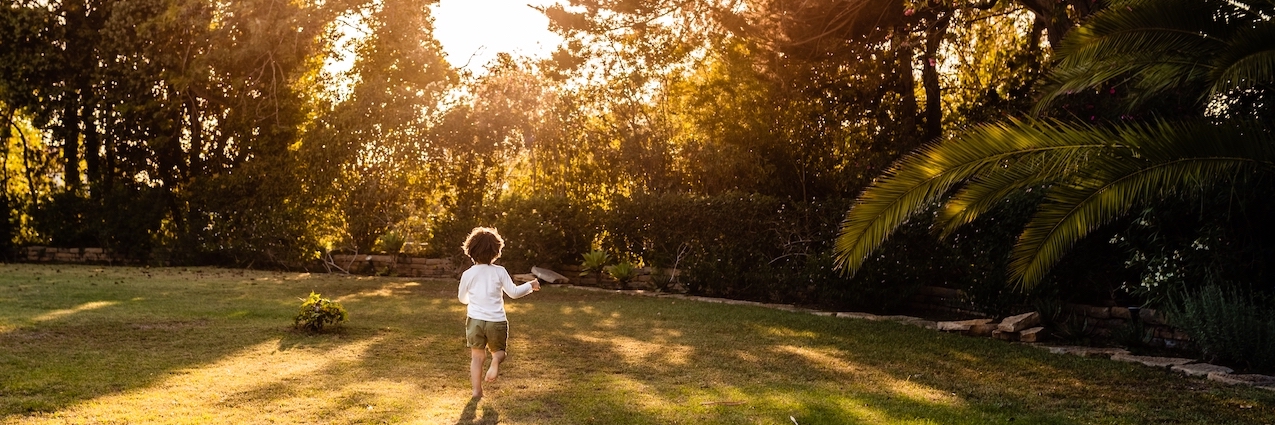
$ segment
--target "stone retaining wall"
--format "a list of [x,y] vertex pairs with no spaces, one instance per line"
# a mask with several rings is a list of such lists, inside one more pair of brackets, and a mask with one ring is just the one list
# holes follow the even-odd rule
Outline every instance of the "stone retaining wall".
[[125,262],[123,259],[101,248],[62,248],[39,246],[28,246],[20,249],[19,258],[29,262],[52,262],[75,263],[116,263]]
[[391,275],[409,277],[457,278],[460,271],[451,259],[439,258],[422,258],[403,255],[367,254],[336,254],[331,257],[332,262],[338,267],[350,273]]
[[952,315],[968,317],[986,317],[983,313],[977,311],[971,303],[967,302],[964,294],[961,290],[934,286],[922,286],[904,302],[908,309],[915,311],[936,313],[941,316],[946,315]]
[[[354,254],[338,254],[331,257],[332,262],[341,269],[352,273],[369,274],[390,274],[398,276],[416,277],[453,278],[458,277],[458,271],[450,259],[418,258],[406,256]],[[88,263],[128,263],[128,261],[102,248],[60,248],[40,246],[31,246],[19,249],[19,259],[29,262]],[[303,265],[308,269],[317,264]]]
[[[1071,323],[1074,330],[1105,338],[1133,323],[1140,324],[1148,335],[1151,345],[1173,347],[1189,341],[1189,337],[1183,332],[1168,325],[1162,314],[1153,309],[1085,305],[1079,304],[1064,304],[1061,309],[1060,316],[1052,320]],[[910,309],[920,312],[934,312],[943,315],[959,315],[969,317],[985,317],[987,316],[974,310],[974,306],[967,301],[963,292],[957,289],[929,286],[923,286],[905,303]],[[1136,309],[1137,313],[1136,322],[1133,311]]]

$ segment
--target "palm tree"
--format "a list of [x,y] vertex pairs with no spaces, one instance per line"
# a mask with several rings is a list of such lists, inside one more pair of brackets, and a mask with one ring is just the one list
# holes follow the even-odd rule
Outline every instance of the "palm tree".
[[[974,128],[950,139],[934,142],[900,159],[861,194],[843,222],[835,247],[839,266],[852,273],[903,223],[937,205],[936,225],[942,237],[987,212],[1010,195],[1027,190],[1044,190],[1044,197],[1012,249],[1009,274],[1014,282],[1029,287],[1039,282],[1073,244],[1097,228],[1128,213],[1133,208],[1233,180],[1249,174],[1275,172],[1275,98],[1275,3],[1271,0],[1116,0],[1067,35],[1058,51],[1059,60],[1036,113],[1052,112],[1059,100],[1078,93],[1121,89],[1127,94],[1121,101],[1128,119],[1112,124],[1087,122],[1083,117],[1068,120],[1024,118]],[[1185,99],[1188,108],[1167,119],[1158,107],[1168,98]],[[1137,119],[1148,114],[1159,118]]]

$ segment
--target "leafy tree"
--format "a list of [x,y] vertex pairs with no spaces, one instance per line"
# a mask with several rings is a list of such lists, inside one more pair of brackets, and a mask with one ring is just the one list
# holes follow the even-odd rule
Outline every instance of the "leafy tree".
[[[642,190],[686,190],[702,193],[742,190],[795,198],[834,197],[857,190],[894,158],[953,127],[967,124],[975,111],[998,117],[1029,93],[1043,55],[1040,39],[1043,29],[1016,3],[910,3],[886,0],[865,2],[724,2],[685,0],[677,1],[583,1],[545,8],[554,28],[568,40],[547,72],[604,94],[583,99],[605,119],[601,136],[618,142],[624,159],[647,169],[618,178],[637,182]],[[629,143],[634,134],[661,142]],[[943,76],[939,67],[959,70]],[[596,156],[606,151],[606,145],[591,151]]]
[[[307,204],[300,196],[299,164],[292,148],[309,113],[304,81],[317,70],[323,29],[339,2],[323,7],[312,4],[257,0],[216,3],[198,0],[69,0],[56,2],[22,2],[3,9],[3,44],[20,48],[4,49],[5,65],[0,71],[0,92],[9,117],[24,117],[50,137],[40,142],[23,141],[23,149],[42,146],[59,151],[60,172],[25,163],[28,184],[46,178],[59,184],[30,190],[32,200],[24,206],[43,240],[57,244],[99,244],[145,258],[153,245],[166,247],[161,259],[190,261],[197,252],[221,252],[231,259],[259,252],[279,259],[296,257],[300,241],[304,241]],[[134,214],[144,210],[159,214]]]
[[335,218],[346,242],[356,251],[368,252],[381,236],[400,225],[427,196],[429,185],[422,181],[426,162],[435,160],[439,142],[429,133],[441,113],[443,95],[455,85],[456,75],[443,58],[440,45],[432,36],[432,19],[427,5],[419,2],[393,0],[359,5],[337,22],[353,21],[361,24],[342,27],[348,30],[358,30],[362,36],[352,42],[353,66],[349,71],[332,78],[349,84],[347,93],[340,92],[340,86],[321,106],[326,109],[305,137],[302,152],[310,168],[310,196],[337,212]]

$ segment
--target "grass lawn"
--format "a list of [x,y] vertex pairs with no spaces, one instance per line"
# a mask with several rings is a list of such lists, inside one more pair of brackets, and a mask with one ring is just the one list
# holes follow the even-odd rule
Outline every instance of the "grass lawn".
[[[1275,424],[1275,391],[1222,385],[1133,364],[1056,355],[1028,346],[950,335],[893,323],[832,318],[760,308],[621,295],[555,287],[507,303],[512,325],[510,359],[501,378],[481,401],[469,400],[468,351],[463,345],[463,306],[455,300],[456,282],[201,268],[155,268],[0,264],[0,423],[388,423],[621,424],[625,423],[906,424],[1160,424],[1164,423]],[[291,316],[311,289],[344,303],[351,320],[336,333],[313,336],[291,331]]]

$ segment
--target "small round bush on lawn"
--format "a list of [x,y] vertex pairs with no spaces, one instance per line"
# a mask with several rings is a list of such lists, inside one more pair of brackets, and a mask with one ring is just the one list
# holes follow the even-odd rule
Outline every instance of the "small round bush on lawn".
[[315,292],[311,292],[308,298],[304,299],[299,312],[294,319],[294,327],[312,332],[321,332],[325,326],[338,324],[345,321],[348,315],[345,309],[338,303],[326,298]]

